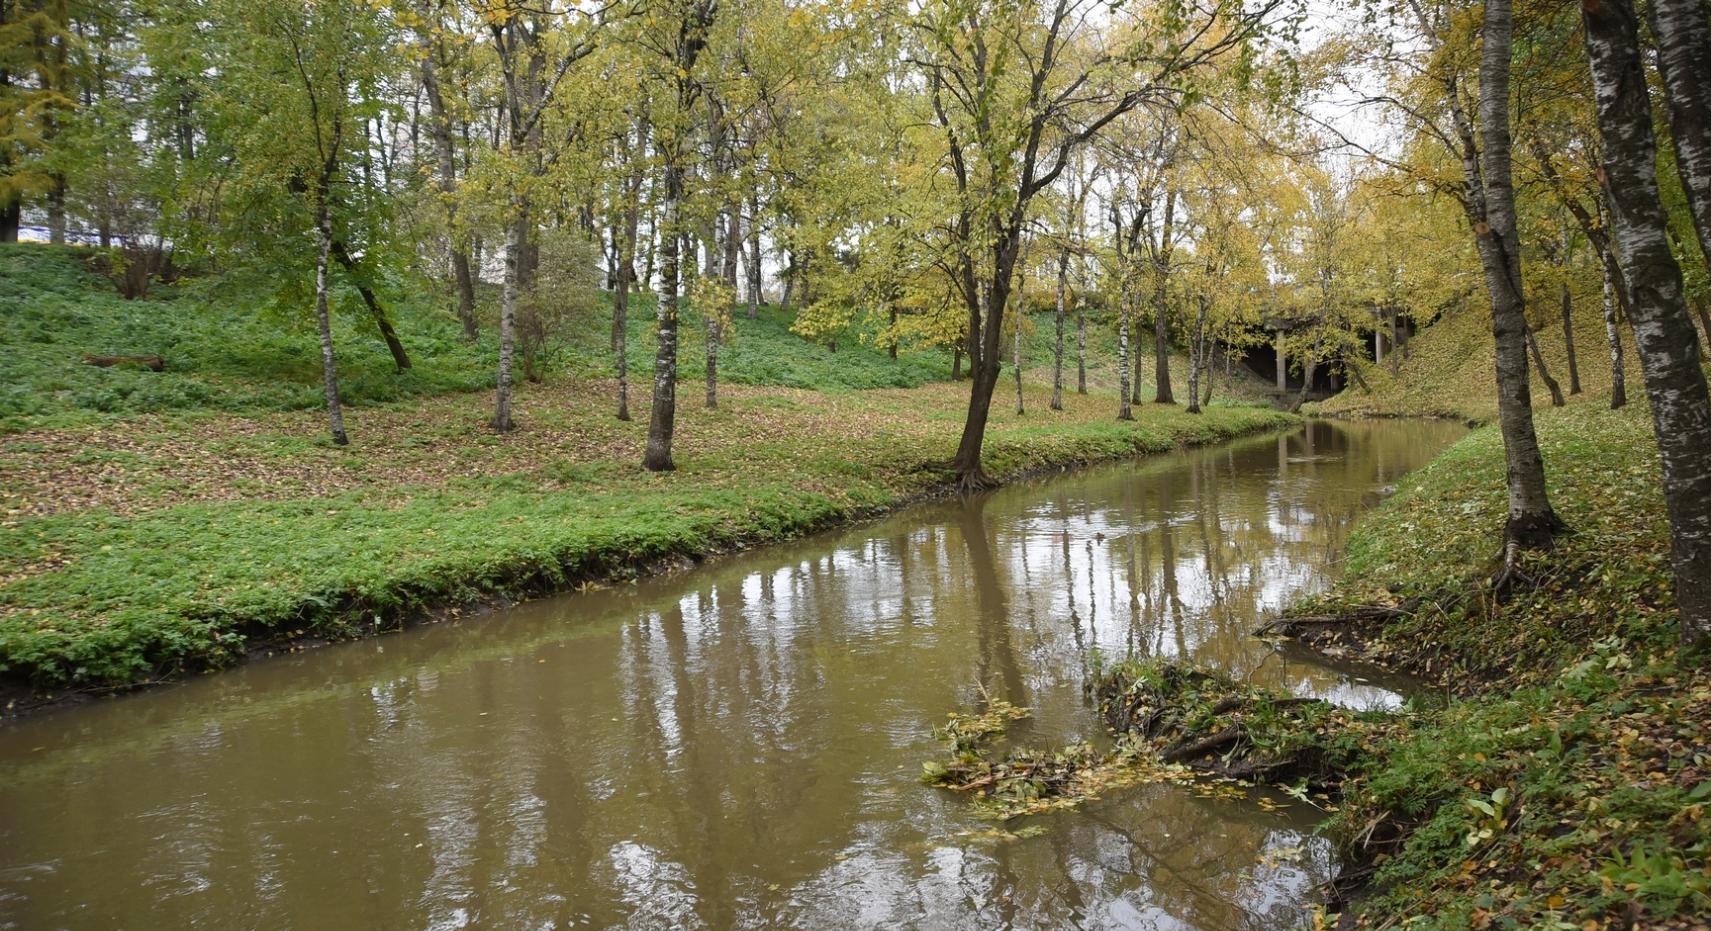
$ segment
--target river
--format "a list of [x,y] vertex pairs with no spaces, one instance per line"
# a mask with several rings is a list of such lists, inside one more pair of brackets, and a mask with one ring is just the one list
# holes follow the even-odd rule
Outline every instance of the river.
[[957,928],[1054,927],[1197,929],[1291,928],[1335,867],[1328,844],[1310,834],[1317,811],[1202,799],[1181,786],[1139,786],[1069,812],[1029,818],[1027,837],[1000,837],[960,797],[918,783],[922,763],[944,753],[932,730],[950,710],[976,710],[982,690],[1036,711],[1012,733],[1032,747],[1098,737],[1100,728],[1081,691],[1091,653],[1191,656],[1258,681],[1364,708],[1396,701],[1385,685],[1290,658],[1248,635],[1262,617],[1333,579],[1350,524],[1397,480],[1465,432],[1446,422],[1313,422],[1299,430],[1017,484],[975,499],[923,504],[868,524],[717,560],[666,576],[528,603],[508,610],[272,659],[149,692],[55,712],[0,728],[0,928]]

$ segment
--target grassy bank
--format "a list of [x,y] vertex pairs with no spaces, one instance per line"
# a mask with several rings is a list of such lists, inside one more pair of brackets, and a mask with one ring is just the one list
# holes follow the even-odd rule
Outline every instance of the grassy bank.
[[[351,447],[334,447],[323,439],[313,334],[264,307],[217,303],[221,282],[202,282],[144,301],[123,301],[70,250],[20,246],[0,249],[0,298],[7,315],[0,445],[0,683],[26,696],[129,685],[236,662],[258,643],[356,636],[421,614],[425,609],[493,596],[516,597],[637,572],[655,564],[799,534],[942,490],[967,401],[967,383],[945,383],[949,360],[939,352],[906,353],[894,360],[853,333],[835,352],[790,334],[786,316],[770,308],[755,322],[740,316],[722,368],[727,380],[717,412],[702,407],[691,339],[679,399],[675,474],[649,474],[638,468],[646,433],[646,380],[632,397],[633,423],[614,419],[614,383],[601,377],[606,330],[591,324],[558,350],[548,380],[519,387],[519,431],[501,437],[487,429],[489,344],[466,345],[445,310],[401,299],[391,306],[416,368],[400,375],[358,314],[342,313],[339,334]],[[1137,423],[1116,423],[1109,393],[1068,397],[1066,412],[1047,411],[1048,385],[1027,379],[1028,415],[1016,416],[1006,384],[990,423],[986,467],[1000,477],[1205,443],[1293,422],[1269,410],[1216,402],[1203,416],[1143,405]],[[165,372],[83,366],[84,354],[161,354]],[[653,346],[644,313],[633,319],[632,348]],[[1095,353],[1096,376],[1110,361]]]
[[1504,513],[1502,441],[1494,427],[1481,429],[1406,479],[1398,496],[1363,521],[1351,540],[1347,575],[1325,602],[1302,606],[1301,613],[1322,614],[1357,604],[1406,604],[1412,609],[1355,631],[1371,659],[1443,682],[1455,696],[1443,709],[1417,712],[1407,732],[1378,742],[1355,769],[1334,827],[1354,865],[1374,867],[1364,893],[1342,916],[1345,927],[1468,928],[1698,928],[1711,913],[1711,675],[1705,657],[1678,653],[1667,554],[1667,533],[1649,416],[1640,404],[1614,413],[1590,402],[1538,413],[1554,506],[1575,531],[1552,552],[1527,557],[1532,582],[1507,603],[1494,603],[1480,585],[1489,574]]

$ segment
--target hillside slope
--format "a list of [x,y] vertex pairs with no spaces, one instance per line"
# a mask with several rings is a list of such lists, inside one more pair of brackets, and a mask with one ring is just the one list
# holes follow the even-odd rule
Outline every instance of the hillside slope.
[[[1353,384],[1318,407],[1325,414],[1447,416],[1484,422],[1496,417],[1495,361],[1489,307],[1476,300],[1447,313],[1419,332],[1409,343],[1399,372],[1391,371],[1390,361],[1364,370],[1370,392]],[[1573,309],[1574,339],[1583,398],[1596,397],[1607,402],[1611,384],[1611,364],[1600,304],[1582,299]],[[1558,381],[1566,398],[1570,391],[1566,344],[1556,304],[1551,304],[1549,324],[1540,326],[1537,336],[1549,373]],[[1625,324],[1621,325],[1629,399],[1643,399],[1644,390],[1630,332]],[[1535,408],[1550,406],[1550,394],[1534,368],[1530,375]],[[1533,308],[1530,315],[1536,324],[1545,316],[1544,308]]]
[[[107,421],[154,413],[257,413],[315,409],[321,405],[319,346],[309,308],[256,292],[235,278],[211,276],[157,289],[148,299],[124,300],[110,281],[89,267],[96,250],[28,244],[0,244],[0,374],[0,433]],[[354,289],[335,289],[334,336],[343,401],[364,405],[494,388],[497,355],[495,289],[484,286],[478,311],[484,322],[481,339],[468,344],[443,297],[400,286],[380,296],[414,365],[399,372]],[[941,349],[905,350],[894,360],[859,323],[840,335],[836,348],[804,339],[790,330],[792,314],[768,305],[755,320],[738,307],[719,355],[719,376],[724,383],[827,390],[916,387],[951,378],[951,354]],[[563,325],[543,353],[541,371],[545,381],[611,379],[609,295],[602,293]],[[644,395],[650,382],[655,348],[653,297],[642,293],[632,302],[627,343],[632,382]],[[1050,384],[1052,314],[1037,313],[1025,331],[1025,381]],[[1092,389],[1115,386],[1115,339],[1110,327],[1089,321],[1088,374]],[[685,383],[705,378],[705,341],[701,317],[690,308],[683,315],[679,373]],[[83,363],[85,356],[160,356],[166,369],[157,373],[133,366],[96,367]],[[1249,400],[1261,399],[1263,386],[1244,373],[1232,387],[1219,379],[1217,393]],[[1186,392],[1187,360],[1173,354],[1173,382],[1179,394]],[[1151,345],[1143,342],[1143,393],[1150,398]],[[1066,383],[1074,384],[1073,328],[1066,335]]]

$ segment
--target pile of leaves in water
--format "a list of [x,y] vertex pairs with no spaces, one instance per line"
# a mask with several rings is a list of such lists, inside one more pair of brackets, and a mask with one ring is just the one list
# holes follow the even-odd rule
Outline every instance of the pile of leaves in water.
[[1055,751],[1045,752],[1016,748],[996,759],[992,748],[995,739],[1004,735],[1010,722],[1026,718],[1031,711],[1002,700],[988,698],[985,711],[977,714],[949,713],[947,723],[936,732],[950,744],[949,760],[923,763],[923,781],[959,792],[978,792],[991,814],[1008,818],[1051,800],[1085,796],[1085,778],[1105,760],[1090,744],[1078,743]]
[[1237,683],[1220,674],[1179,663],[1131,660],[1097,672],[1089,690],[1116,742],[1105,752],[1085,742],[1050,750],[1016,747],[1000,752],[995,744],[1010,722],[1027,716],[1029,710],[991,699],[982,714],[952,714],[938,733],[949,743],[949,758],[923,764],[925,783],[957,791],[977,793],[983,814],[1001,819],[1076,806],[1110,790],[1144,783],[1177,782],[1207,797],[1243,797],[1255,784],[1273,782],[1303,801],[1311,791],[1328,804],[1345,770],[1380,731],[1397,728],[1399,718],[1355,713],[1321,701],[1298,699]]

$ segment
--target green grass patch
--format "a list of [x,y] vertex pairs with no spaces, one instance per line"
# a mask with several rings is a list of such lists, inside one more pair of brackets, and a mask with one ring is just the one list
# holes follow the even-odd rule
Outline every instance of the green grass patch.
[[[0,433],[95,423],[149,413],[290,411],[316,409],[322,404],[319,346],[310,307],[279,306],[232,277],[210,276],[155,288],[149,298],[126,301],[109,280],[89,269],[96,250],[26,244],[0,244],[0,313],[6,320],[0,345]],[[496,382],[496,289],[485,285],[478,291],[482,337],[469,344],[449,309],[449,298],[426,282],[405,280],[383,288],[381,296],[413,364],[399,372],[355,288],[335,278],[334,331],[342,400],[351,405],[383,404],[445,393],[490,390]],[[719,376],[724,383],[834,391],[915,387],[951,378],[951,352],[904,345],[893,359],[870,324],[854,322],[832,341],[812,342],[790,331],[792,313],[766,305],[753,320],[738,306],[719,350]],[[565,321],[543,352],[542,377],[576,382],[616,376],[610,345],[610,294],[600,294],[583,316]],[[655,303],[652,294],[633,295],[627,326],[627,361],[634,380],[645,390],[654,362]],[[1051,314],[1036,313],[1023,330],[1028,381],[1049,383],[1053,340]],[[680,377],[686,381],[705,379],[705,321],[693,307],[684,307],[680,327]],[[1090,322],[1087,369],[1094,384],[1116,383],[1114,331]],[[132,366],[97,367],[83,364],[83,356],[160,355],[166,371],[154,372]],[[1252,378],[1219,385],[1219,395],[1258,400]],[[1173,379],[1179,394],[1186,390],[1186,361],[1173,356]],[[1075,381],[1072,332],[1066,334],[1066,382]],[[1152,378],[1149,360],[1142,381]]]

